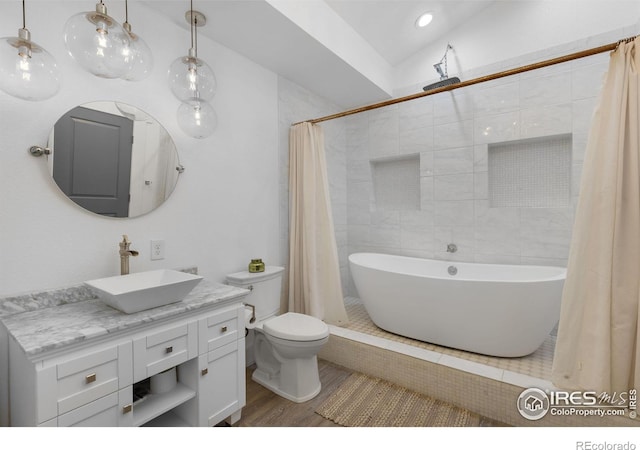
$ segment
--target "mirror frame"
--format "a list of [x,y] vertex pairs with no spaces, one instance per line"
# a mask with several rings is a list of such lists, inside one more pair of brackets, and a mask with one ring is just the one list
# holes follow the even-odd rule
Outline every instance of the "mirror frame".
[[[49,135],[48,148],[32,147],[29,152],[33,155],[47,154],[48,172],[56,186],[73,203],[87,211],[103,217],[120,218],[135,218],[150,213],[164,203],[175,190],[179,176],[185,169],[180,163],[175,142],[162,124],[142,109],[122,102],[108,101],[93,101],[73,108],[63,114],[56,122]],[[66,150],[56,149],[56,140],[58,146]]]

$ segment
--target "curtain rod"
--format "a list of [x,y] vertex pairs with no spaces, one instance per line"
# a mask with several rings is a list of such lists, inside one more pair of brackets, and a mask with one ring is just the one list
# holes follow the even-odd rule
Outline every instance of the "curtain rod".
[[637,36],[628,38],[623,39],[613,43],[555,58],[488,75],[426,91],[373,104],[318,118],[294,123],[296,125],[307,122],[314,124],[363,112],[399,103],[465,87],[533,70],[605,52],[614,50],[618,47],[620,43],[633,41]]

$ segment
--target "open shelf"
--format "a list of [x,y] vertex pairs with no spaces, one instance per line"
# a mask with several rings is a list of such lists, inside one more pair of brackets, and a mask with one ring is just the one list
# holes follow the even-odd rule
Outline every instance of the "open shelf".
[[179,405],[195,397],[197,392],[178,382],[172,390],[162,394],[148,394],[142,399],[134,403],[133,410],[133,426],[141,426],[169,411]]
[[189,427],[191,426],[187,423],[171,410],[157,417],[142,425],[144,427]]

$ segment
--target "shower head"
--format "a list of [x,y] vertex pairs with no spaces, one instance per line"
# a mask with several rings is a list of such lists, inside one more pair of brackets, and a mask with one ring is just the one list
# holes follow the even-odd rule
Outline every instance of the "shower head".
[[[439,62],[433,65],[434,69],[436,70],[440,77],[440,81],[430,84],[422,88],[426,91],[461,82],[458,77],[448,78],[447,61],[447,54],[450,49],[454,49],[448,42],[445,52],[443,56]],[[442,67],[444,63],[444,68]]]
[[446,78],[434,83],[428,85],[423,87],[423,91],[428,91],[446,86],[454,84],[460,83],[461,80],[457,77],[453,77],[449,78]]

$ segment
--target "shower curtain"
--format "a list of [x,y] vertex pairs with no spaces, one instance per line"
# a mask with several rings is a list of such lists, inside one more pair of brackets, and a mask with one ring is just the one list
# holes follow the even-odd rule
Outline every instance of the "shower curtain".
[[335,325],[343,325],[349,322],[344,306],[336,241],[330,203],[325,156],[323,131],[320,126],[306,122],[292,126],[289,135],[289,205],[290,209],[289,244],[289,310],[310,315]]
[[552,381],[558,387],[569,390],[593,390],[598,392],[619,393],[640,387],[640,337],[638,326],[640,291],[640,186],[639,149],[640,133],[639,98],[640,36],[631,41],[622,42],[610,56],[609,70],[593,119],[588,141],[568,263],[567,276],[564,287],[553,369]]

